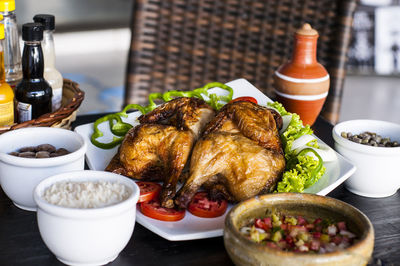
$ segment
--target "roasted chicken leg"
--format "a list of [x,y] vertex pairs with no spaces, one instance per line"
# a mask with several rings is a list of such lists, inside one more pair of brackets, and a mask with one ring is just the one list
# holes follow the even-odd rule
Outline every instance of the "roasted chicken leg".
[[278,131],[282,124],[281,117],[274,111],[250,102],[234,102],[224,106],[213,120],[206,126],[204,134],[197,142],[193,150],[190,165],[190,177],[179,192],[175,202],[185,208],[200,187],[208,189],[212,197],[217,197],[221,195],[230,200],[240,201],[265,192],[269,192],[273,190],[285,166],[285,161]]
[[164,181],[163,189],[160,195],[161,204],[165,207],[172,208],[174,205],[173,199],[176,192],[176,185],[189,156],[193,146],[207,122],[211,120],[214,115],[213,109],[207,105],[204,101],[196,98],[186,98],[185,97],[175,99],[160,106],[149,113],[138,118],[141,124],[131,129],[125,137],[120,147],[118,152],[107,167],[106,170],[128,176],[137,179],[156,181]]

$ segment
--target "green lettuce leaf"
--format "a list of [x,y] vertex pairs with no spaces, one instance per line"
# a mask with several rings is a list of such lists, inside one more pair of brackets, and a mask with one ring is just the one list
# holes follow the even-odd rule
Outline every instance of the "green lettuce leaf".
[[[312,176],[313,170],[317,168],[319,161],[308,155],[298,156],[301,151],[291,150],[293,142],[300,137],[307,134],[312,134],[313,132],[309,125],[304,126],[298,114],[287,112],[281,103],[276,102],[268,103],[268,107],[275,108],[282,116],[291,114],[292,118],[287,128],[280,136],[283,146],[287,164],[281,180],[277,185],[277,192],[303,192],[306,188],[311,186],[321,178],[325,172],[326,168],[323,166],[320,170],[313,179]],[[307,146],[319,148],[317,140],[308,142]]]
[[281,103],[274,101],[276,102],[271,102],[267,103],[268,107],[272,108],[279,112],[281,115],[282,116],[287,115],[290,113],[288,112],[287,112]]
[[314,159],[310,156],[298,156],[298,161],[293,165],[287,165],[287,169],[283,174],[282,179],[277,186],[277,192],[303,192],[307,188],[311,186],[321,178],[325,172],[326,168],[323,166],[321,170],[317,174],[314,183],[310,183],[312,171],[317,167],[318,161]]

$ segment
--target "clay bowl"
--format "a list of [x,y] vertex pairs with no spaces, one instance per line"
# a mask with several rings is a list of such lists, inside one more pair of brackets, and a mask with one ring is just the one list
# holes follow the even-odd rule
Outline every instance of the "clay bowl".
[[[372,224],[366,216],[358,210],[350,205],[336,199],[310,194],[283,193],[265,195],[253,198],[240,203],[233,207],[227,215],[225,222],[224,237],[225,247],[233,262],[237,265],[347,265],[366,265],[370,258],[373,250],[374,242],[374,232]],[[257,217],[264,217],[273,212],[279,212],[288,215],[301,215],[310,220],[318,218],[326,219],[328,218],[334,221],[345,221],[350,231],[356,234],[359,240],[351,246],[343,250],[322,254],[308,254],[277,250],[255,242],[245,237],[239,230],[241,227],[246,225],[250,219]]]

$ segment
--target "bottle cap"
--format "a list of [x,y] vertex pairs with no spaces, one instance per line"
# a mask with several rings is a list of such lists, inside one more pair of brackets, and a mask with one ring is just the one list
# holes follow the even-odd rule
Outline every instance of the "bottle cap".
[[15,9],[15,0],[0,0],[0,12],[14,11]]
[[27,23],[22,25],[22,39],[25,41],[41,41],[43,38],[43,28],[42,24],[36,23]]
[[43,24],[44,30],[54,30],[55,28],[55,17],[54,15],[46,14],[38,14],[33,17],[34,22]]

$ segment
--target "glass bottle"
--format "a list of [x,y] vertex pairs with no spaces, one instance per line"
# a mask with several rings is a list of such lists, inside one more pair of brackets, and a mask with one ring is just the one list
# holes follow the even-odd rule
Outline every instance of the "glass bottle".
[[44,28],[42,46],[44,57],[44,76],[45,80],[49,83],[53,90],[52,107],[53,112],[61,107],[62,94],[63,80],[61,73],[55,68],[55,52],[53,35],[55,28],[55,18],[53,15],[45,14],[38,14],[33,17],[34,22],[42,24]]
[[3,15],[3,21],[5,33],[4,48],[4,62],[6,78],[6,82],[13,88],[21,81],[22,77],[21,55],[20,50],[18,30],[15,12],[15,0],[0,0],[0,14]]
[[4,38],[4,25],[0,23],[0,127],[12,125],[14,122],[14,93],[12,88],[6,83],[5,79],[4,56],[3,46]]
[[22,26],[22,38],[25,42],[23,51],[22,62],[23,77],[21,82],[16,86],[16,94],[18,117],[18,121],[19,123],[33,119],[51,111],[52,105],[52,91],[51,87],[43,77],[44,67],[43,53],[41,46],[41,42],[43,38],[43,26],[38,23],[27,23]]

